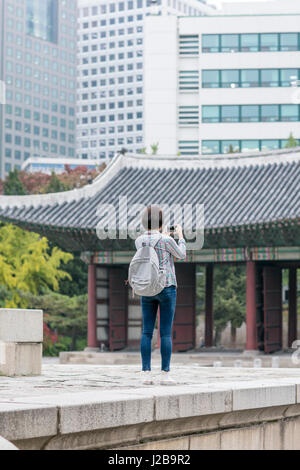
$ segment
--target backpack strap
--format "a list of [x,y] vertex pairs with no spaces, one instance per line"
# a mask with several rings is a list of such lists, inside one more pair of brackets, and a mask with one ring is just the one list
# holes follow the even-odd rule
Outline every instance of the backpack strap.
[[150,247],[151,245],[154,249],[155,247],[160,240],[161,240],[162,236],[160,233],[160,237],[156,240],[152,241],[150,241]]

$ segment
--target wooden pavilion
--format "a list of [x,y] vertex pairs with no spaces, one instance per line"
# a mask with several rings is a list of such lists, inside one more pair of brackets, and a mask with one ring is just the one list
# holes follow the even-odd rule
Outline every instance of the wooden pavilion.
[[104,172],[90,185],[62,193],[32,196],[0,196],[0,219],[39,233],[66,250],[80,252],[88,264],[88,347],[97,349],[103,342],[111,351],[138,346],[141,332],[141,314],[138,298],[132,298],[130,290],[125,284],[129,263],[134,252],[134,242],[131,238],[117,235],[115,239],[99,239],[96,229],[103,217],[99,208],[108,203],[115,207],[117,215],[121,219],[118,206],[120,198],[126,196],[129,204],[204,204],[205,216],[204,245],[202,249],[188,252],[186,261],[177,263],[178,299],[173,332],[174,351],[185,351],[195,347],[196,317],[195,310],[196,288],[196,264],[206,266],[205,346],[213,346],[213,267],[220,263],[245,263],[247,272],[246,303],[247,350],[261,349],[268,353],[282,349],[282,268],[289,269],[289,300],[288,345],[292,344],[297,335],[297,270],[300,266],[300,147],[257,154],[236,154],[224,156],[212,156],[182,157],[117,154]]

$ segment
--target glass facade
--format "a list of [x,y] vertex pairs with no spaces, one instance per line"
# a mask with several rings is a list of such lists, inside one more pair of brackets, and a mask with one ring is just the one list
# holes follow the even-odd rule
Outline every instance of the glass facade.
[[[75,0],[60,0],[58,9],[58,2],[38,2],[14,0],[7,1],[0,0],[0,7],[4,8],[4,23],[0,22],[0,30],[4,39],[0,44],[0,57],[2,57],[3,68],[0,75],[6,81],[6,105],[0,108],[0,124],[2,112],[3,118],[0,128],[0,176],[3,177],[9,165],[12,169],[30,157],[50,157],[55,158],[59,156],[75,157],[76,124],[75,117],[76,95],[76,52],[77,6]],[[49,28],[44,31],[44,37],[40,37],[39,28],[44,29],[46,13],[53,12],[47,20]],[[36,28],[27,33],[28,22],[33,14]]]
[[271,33],[249,34],[206,34],[202,35],[202,52],[205,53],[232,52],[266,52],[289,51],[300,51],[300,32],[292,33],[283,33]]
[[[221,154],[242,153],[275,150],[287,147],[288,143],[288,139],[271,139],[259,140],[252,139],[248,140],[202,140],[202,154]],[[298,144],[300,144],[300,139],[298,139]]]
[[58,0],[26,0],[26,33],[31,36],[38,38],[54,43],[58,43]]
[[300,68],[274,69],[240,69],[218,70],[202,70],[202,88],[233,88],[240,87],[244,88],[259,87],[287,87],[294,86],[296,80],[300,80]]
[[216,106],[214,105],[202,106],[202,123],[229,123],[252,122],[296,122],[300,121],[300,105],[296,104],[272,104],[270,105],[226,105]]

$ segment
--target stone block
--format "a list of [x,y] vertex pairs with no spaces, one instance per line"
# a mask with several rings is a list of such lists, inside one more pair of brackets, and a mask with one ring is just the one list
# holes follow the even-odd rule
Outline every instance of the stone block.
[[282,423],[280,422],[273,422],[269,423],[265,423],[263,428],[264,432],[264,450],[282,450],[282,436],[281,429]]
[[136,389],[133,393],[129,390],[109,391],[100,391],[73,393],[68,393],[38,397],[26,398],[23,402],[42,405],[51,405],[55,406],[59,409],[60,421],[60,434],[66,434],[98,430],[115,427],[149,422],[153,421],[154,415],[154,401],[150,391]]
[[161,393],[155,397],[156,403],[156,420],[163,420],[189,417],[222,413],[231,411],[232,403],[232,395],[230,390],[219,390],[212,388],[211,390],[200,388],[190,387],[187,389],[183,387],[172,390],[170,387],[168,392],[165,396]]
[[263,450],[263,426],[252,426],[250,427],[240,428],[231,430],[221,431],[221,450]]
[[273,385],[259,384],[261,385],[256,387],[254,383],[253,386],[248,388],[247,386],[243,388],[233,390],[233,410],[253,409],[258,408],[270,407],[293,404],[296,402],[296,390],[295,385]]
[[296,418],[292,418],[283,422],[283,450],[300,450],[300,417]]
[[214,433],[204,434],[194,435],[190,437],[190,450],[220,450],[220,437],[221,433],[220,432],[216,432]]
[[52,436],[57,434],[58,418],[57,408],[52,406],[42,406],[29,404],[7,403],[0,403],[0,423],[1,435],[6,439],[12,442],[24,439],[39,438],[43,436]]
[[43,314],[42,310],[12,309],[0,308],[0,341],[22,343],[26,342],[33,343],[39,343],[43,342]]
[[297,403],[300,403],[300,386],[298,383],[297,386]]
[[3,343],[2,348],[4,352],[3,356],[4,360],[0,364],[0,375],[9,376],[21,376],[40,375],[42,366],[42,343]]
[[289,417],[300,416],[300,404],[295,404],[297,405],[292,405],[288,406],[285,410],[284,417]]

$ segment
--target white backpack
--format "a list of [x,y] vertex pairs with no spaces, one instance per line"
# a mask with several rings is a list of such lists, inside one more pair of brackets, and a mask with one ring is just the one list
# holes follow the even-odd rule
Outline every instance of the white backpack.
[[159,265],[159,259],[155,250],[155,246],[161,238],[161,235],[160,238],[148,242],[143,240],[141,247],[139,247],[129,266],[129,275],[128,277],[129,283],[133,290],[133,294],[136,294],[140,296],[154,296],[160,293],[165,288],[166,272]]

